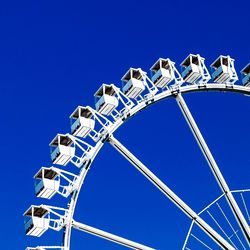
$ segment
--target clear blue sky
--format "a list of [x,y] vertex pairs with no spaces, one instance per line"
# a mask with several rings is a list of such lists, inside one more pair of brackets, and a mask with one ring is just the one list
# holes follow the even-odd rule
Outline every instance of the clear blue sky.
[[[58,196],[50,201],[36,199],[34,192],[33,176],[41,166],[51,166],[48,143],[59,132],[69,132],[69,122],[68,117],[77,105],[94,105],[93,95],[102,82],[120,84],[120,79],[129,67],[140,67],[147,71],[159,57],[170,57],[178,66],[189,53],[199,53],[205,57],[208,66],[219,54],[230,55],[235,59],[238,72],[250,61],[249,36],[250,32],[249,1],[157,1],[56,1],[10,1],[0,2],[0,113],[3,120],[0,124],[2,145],[1,150],[1,204],[0,208],[1,220],[1,231],[0,235],[1,249],[10,250],[24,249],[27,245],[36,246],[60,242],[60,233],[48,232],[39,239],[26,237],[24,233],[22,213],[32,204],[48,203],[54,205],[65,205],[66,201]],[[94,163],[81,193],[75,216],[77,220],[127,237],[160,249],[180,249],[189,225],[189,220],[110,146],[106,145]],[[220,192],[199,149],[174,100],[167,100],[150,108],[125,124],[116,134],[118,138],[162,179],[197,211],[218,196]],[[228,94],[210,93],[188,94],[186,99],[212,151],[232,189],[249,187],[250,109],[250,97]],[[72,250],[126,249],[88,235],[74,231],[72,235]]]

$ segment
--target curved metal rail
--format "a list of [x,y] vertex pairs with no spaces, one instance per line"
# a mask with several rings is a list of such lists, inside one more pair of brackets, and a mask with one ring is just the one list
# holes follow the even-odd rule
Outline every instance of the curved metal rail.
[[88,172],[90,166],[106,141],[108,137],[114,133],[121,125],[133,116],[144,109],[151,105],[167,98],[174,97],[179,93],[184,94],[194,92],[210,91],[229,92],[242,94],[250,96],[250,87],[247,87],[238,85],[226,84],[208,83],[201,85],[192,85],[184,86],[172,89],[170,88],[159,93],[154,95],[152,98],[143,101],[139,103],[130,110],[129,113],[124,114],[112,124],[108,128],[106,132],[102,138],[98,141],[93,149],[93,153],[92,157],[82,169],[79,176],[80,180],[80,184],[78,189],[74,191],[74,192],[69,203],[68,210],[67,221],[64,232],[63,241],[64,250],[69,250],[70,246],[70,240],[72,225],[73,217],[79,194],[85,178]]

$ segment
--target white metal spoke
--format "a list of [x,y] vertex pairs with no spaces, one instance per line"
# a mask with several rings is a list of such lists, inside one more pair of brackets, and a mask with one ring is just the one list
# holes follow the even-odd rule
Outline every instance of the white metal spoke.
[[250,221],[250,217],[248,209],[244,198],[243,193],[240,193],[243,204],[247,215],[249,221]]
[[[227,207],[228,210],[223,209],[219,202],[222,198],[225,198],[225,194],[222,194],[207,206],[200,212],[199,211],[199,216],[203,217],[204,212],[206,212],[215,224],[226,237],[231,244],[237,249],[248,249],[246,241],[243,241],[241,235],[239,235],[240,230],[236,230],[234,227],[232,222],[227,213],[231,211],[229,207]],[[192,221],[185,240],[182,250],[187,249],[186,246],[190,247],[189,244],[193,243],[191,242],[190,241],[191,235],[194,230],[194,222]],[[235,193],[239,193],[240,195],[245,192],[249,192],[250,190],[249,189],[246,189],[242,190],[235,190],[230,192]],[[215,211],[215,209],[219,210],[219,214],[216,214],[217,216],[212,215],[210,208]],[[224,219],[228,226],[226,226],[223,222]],[[221,213],[222,217],[219,217]],[[215,205],[215,206],[213,209],[213,205]],[[245,239],[244,237],[243,235],[243,239]],[[234,240],[232,239],[234,236]],[[237,241],[237,245],[236,247],[236,243]]]
[[219,245],[224,249],[236,249],[233,247],[211,227],[195,212],[183,201],[168,187],[156,176],[138,159],[129,151],[116,139],[112,136],[110,136],[109,141],[113,147],[127,159],[133,165],[148,179],[165,195],[178,207],[190,218],[193,219],[196,224],[212,239]]
[[132,249],[141,250],[153,250],[154,248],[149,247],[124,238],[107,232],[90,226],[85,224],[80,223],[75,221],[72,221],[72,227],[74,228],[85,232],[96,236],[116,243],[127,247]]
[[[222,227],[219,223],[211,213],[208,209],[207,212],[212,219],[222,232],[231,243],[236,249],[238,248],[234,245],[234,244],[230,238],[226,233]],[[234,229],[233,232],[235,232]]]
[[194,220],[192,220],[192,222],[188,231],[185,241],[183,245],[182,250],[189,249],[185,246],[187,246],[187,243],[192,230],[194,222]]
[[208,249],[213,250],[212,248],[211,248],[201,240],[193,234],[191,234],[191,236],[204,246]]
[[240,209],[231,192],[215,160],[204,139],[186,103],[181,94],[177,94],[176,96],[176,100],[187,122],[197,141],[210,167],[220,187],[223,192],[232,211],[245,237],[249,245],[250,245],[250,230],[249,226]]
[[246,249],[244,245],[238,235],[236,231],[233,227],[226,215],[225,213],[219,204],[220,203],[216,203],[216,204],[223,216],[226,220],[233,232],[236,236],[241,245],[244,249]]
[[[241,191],[242,210],[246,216],[245,219],[233,195],[234,191],[230,190],[192,116],[181,95],[185,93],[205,91],[233,92],[250,96],[250,63],[241,71],[243,85],[234,84],[238,79],[234,66],[234,60],[229,56],[219,56],[212,65],[212,82],[207,83],[211,78],[205,64],[205,59],[199,55],[190,54],[181,64],[182,70],[181,75],[177,70],[174,62],[169,59],[160,58],[151,68],[152,78],[148,77],[146,72],[139,68],[130,68],[122,79],[122,89],[112,84],[102,84],[95,94],[95,110],[89,106],[78,106],[70,116],[71,124],[71,134],[57,134],[50,144],[52,163],[63,166],[70,164],[79,168],[76,174],[53,167],[42,167],[35,176],[35,189],[37,197],[51,199],[55,194],[59,194],[66,198],[70,198],[66,209],[55,206],[39,205],[33,205],[24,213],[25,221],[25,234],[39,237],[49,229],[57,231],[64,229],[61,246],[46,246],[28,247],[27,250],[36,250],[57,249],[70,250],[71,233],[72,227],[133,249],[150,250],[151,248],[93,227],[77,222],[73,220],[75,209],[84,180],[92,163],[107,140],[152,183],[167,197],[192,220],[188,233],[182,250],[194,248],[187,246],[189,238],[194,238],[199,248],[203,246],[209,249],[216,244],[218,248],[232,250],[238,248],[234,244],[236,240],[230,240],[235,236],[242,244],[242,238],[234,228],[225,212],[217,205],[233,231],[232,235],[228,237],[228,231],[221,227],[217,216],[212,217],[223,233],[222,236],[217,232],[202,218],[203,212],[207,210],[221,198],[225,196],[242,232],[250,247],[250,228],[246,220],[250,220],[248,205],[243,195],[244,190]],[[150,105],[171,97],[175,97],[205,157],[223,192],[221,196],[214,201],[198,214],[194,211],[119,142],[112,136],[117,129],[129,119]],[[208,242],[197,238],[201,236],[191,233],[196,225],[210,238]]]

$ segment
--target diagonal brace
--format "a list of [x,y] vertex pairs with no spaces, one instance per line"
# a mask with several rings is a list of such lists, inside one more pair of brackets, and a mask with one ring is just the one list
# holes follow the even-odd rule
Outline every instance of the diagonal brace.
[[115,138],[111,135],[109,139],[110,144],[133,165],[151,182],[166,196],[180,209],[190,218],[213,240],[223,249],[231,250],[235,249],[221,236],[210,226],[195,212],[183,201],[168,187],[155,175],[138,159],[125,147]]
[[205,140],[202,135],[189,109],[185,101],[180,93],[176,95],[176,100],[193,134],[205,157],[215,178],[217,181],[222,191],[225,195],[227,201],[239,226],[249,245],[250,247],[250,228],[238,205],[231,192],[228,185],[221,172],[210,150],[207,145]]

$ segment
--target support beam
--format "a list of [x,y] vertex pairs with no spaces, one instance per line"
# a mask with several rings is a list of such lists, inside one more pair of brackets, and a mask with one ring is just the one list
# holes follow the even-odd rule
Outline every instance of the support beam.
[[132,249],[141,250],[154,250],[154,248],[151,248],[146,246],[132,241],[113,234],[107,232],[90,226],[77,222],[73,220],[72,225],[73,228],[77,229],[96,236],[102,238],[116,243],[127,247]]
[[250,228],[240,209],[229,188],[218,166],[201,133],[188,107],[186,103],[181,94],[177,94],[176,99],[177,102],[193,134],[197,141],[197,142],[201,149],[209,165],[211,170],[215,177],[223,193],[224,193],[228,203],[238,223],[241,230],[247,241],[250,247]]
[[235,249],[221,236],[211,227],[195,212],[183,201],[155,175],[138,159],[116,139],[112,136],[110,136],[109,141],[113,147],[127,159],[133,165],[162,192],[166,196],[179,208],[190,218],[213,240],[223,249],[231,250]]

